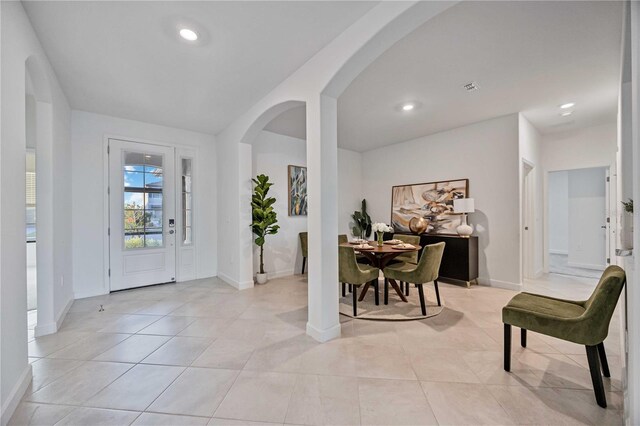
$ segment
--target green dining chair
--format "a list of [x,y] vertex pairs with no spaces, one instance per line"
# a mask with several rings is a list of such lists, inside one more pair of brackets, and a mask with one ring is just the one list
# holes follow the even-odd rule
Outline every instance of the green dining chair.
[[304,274],[305,270],[306,263],[308,255],[308,232],[299,232],[299,237],[301,248],[303,258],[302,261],[302,265],[301,274]]
[[[411,252],[404,253],[394,258],[391,262],[394,262],[390,266],[403,262],[409,264],[413,265],[417,265],[419,252],[415,251]],[[394,234],[393,238],[409,244],[416,245],[416,246],[420,244],[420,236],[415,235],[399,234]],[[409,283],[403,281],[399,283],[402,290],[404,286],[404,291],[406,296],[409,296],[410,293],[409,288]],[[385,282],[385,287],[387,284]]]
[[[421,306],[422,315],[427,316],[426,305],[424,295],[423,285],[433,281],[438,305],[441,306],[438,284],[438,278],[441,261],[445,245],[444,241],[434,244],[425,246],[419,260],[417,265],[406,263],[396,265],[392,265],[384,268],[384,277],[396,284],[397,281],[412,283],[418,288]],[[385,304],[388,303],[388,284],[385,280]]]
[[607,336],[611,318],[626,280],[625,272],[622,268],[612,265],[604,271],[597,286],[587,301],[576,301],[560,299],[547,296],[523,292],[513,297],[502,310],[502,317],[504,325],[504,371],[510,371],[511,363],[511,328],[515,326],[521,328],[521,346],[526,347],[527,330],[529,330],[585,346],[596,400],[599,406],[606,408],[606,399],[600,367],[605,377],[610,377],[609,369],[603,342]]
[[344,286],[345,282],[353,287],[352,295],[353,299],[353,316],[357,317],[357,288],[361,285],[371,282],[375,289],[376,299],[378,294],[378,285],[379,269],[369,265],[358,264],[356,260],[355,250],[350,247],[339,247],[339,280]]

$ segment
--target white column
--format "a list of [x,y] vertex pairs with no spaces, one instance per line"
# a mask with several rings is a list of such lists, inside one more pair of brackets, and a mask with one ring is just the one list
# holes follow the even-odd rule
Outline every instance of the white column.
[[307,121],[307,148],[308,234],[308,314],[307,333],[317,341],[324,342],[340,336],[340,328],[338,308],[338,261],[337,238],[338,233],[337,192],[337,99],[322,95],[309,100],[306,107]]

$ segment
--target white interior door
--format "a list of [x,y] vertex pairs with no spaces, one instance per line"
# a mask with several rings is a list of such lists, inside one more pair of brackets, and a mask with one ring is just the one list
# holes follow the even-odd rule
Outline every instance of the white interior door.
[[176,237],[175,206],[175,162],[174,148],[112,139],[109,142],[109,203],[110,287],[111,291],[175,281]]

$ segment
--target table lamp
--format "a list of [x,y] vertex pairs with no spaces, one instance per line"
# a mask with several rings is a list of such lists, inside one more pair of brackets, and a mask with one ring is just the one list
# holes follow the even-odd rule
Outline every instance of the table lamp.
[[460,221],[460,225],[456,229],[458,233],[461,237],[469,237],[473,231],[473,227],[467,223],[467,214],[475,212],[474,203],[474,199],[470,198],[464,198],[462,199],[454,199],[453,203],[454,205],[454,213],[462,213],[462,217]]

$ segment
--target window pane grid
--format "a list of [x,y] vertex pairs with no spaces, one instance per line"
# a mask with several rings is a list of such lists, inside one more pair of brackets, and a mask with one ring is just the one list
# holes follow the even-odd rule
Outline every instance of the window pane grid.
[[126,152],[125,156],[124,177],[124,237],[126,249],[149,247],[163,247],[163,179],[162,156]]
[[192,160],[188,158],[183,158],[181,162],[182,168],[181,178],[182,196],[181,198],[182,202],[182,245],[192,245],[192,207],[193,203],[192,196]]

